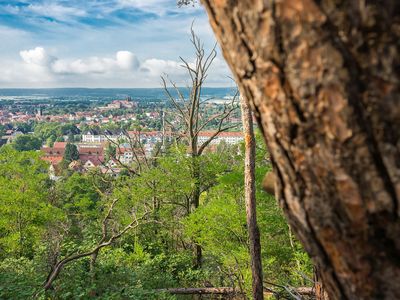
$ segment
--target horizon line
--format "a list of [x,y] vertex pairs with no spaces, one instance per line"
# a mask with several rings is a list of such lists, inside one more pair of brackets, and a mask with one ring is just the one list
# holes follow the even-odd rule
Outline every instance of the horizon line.
[[[164,87],[0,87],[0,90],[13,89],[164,89]],[[236,87],[226,86],[203,86],[203,88],[234,88]],[[178,88],[182,88],[186,89],[189,87],[183,86],[178,86]],[[169,87],[173,89],[175,87]]]

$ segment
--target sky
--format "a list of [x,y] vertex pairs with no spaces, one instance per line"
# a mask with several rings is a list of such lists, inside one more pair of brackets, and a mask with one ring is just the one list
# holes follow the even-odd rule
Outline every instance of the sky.
[[[65,87],[91,87],[110,88],[161,87],[160,76],[168,74],[169,78],[180,85],[188,84],[188,77],[179,60],[180,55],[190,62],[194,61],[194,52],[190,40],[190,28],[193,21],[196,33],[204,43],[205,49],[211,49],[216,42],[205,11],[200,5],[178,8],[175,0],[66,0],[8,1],[0,0],[0,88],[42,88]],[[229,70],[218,47],[218,55],[211,69],[206,85],[215,87],[232,86]]]

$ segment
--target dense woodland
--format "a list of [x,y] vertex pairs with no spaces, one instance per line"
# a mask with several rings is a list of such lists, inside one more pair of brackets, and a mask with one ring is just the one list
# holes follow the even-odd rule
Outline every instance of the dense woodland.
[[[195,185],[191,170],[192,160],[182,145],[174,144],[162,156],[142,164],[139,173],[128,173],[117,178],[93,172],[82,174],[66,170],[63,179],[57,182],[50,181],[47,174],[48,166],[39,159],[40,154],[33,151],[18,151],[9,146],[3,146],[0,150],[0,212],[2,216],[0,227],[0,299],[26,299],[34,295],[40,299],[86,299],[92,297],[103,299],[173,299],[177,296],[156,290],[177,287],[232,287],[249,294],[251,289],[251,276],[243,189],[243,148],[221,145],[216,153],[206,153],[199,158],[201,185],[200,207],[193,209],[190,202]],[[265,285],[285,294],[285,289],[278,286],[291,287],[311,285],[312,271],[309,259],[292,235],[274,198],[261,190],[261,180],[265,173],[270,171],[271,167],[266,149],[258,142],[256,168],[258,221],[261,229],[262,257]],[[96,254],[68,261],[46,291],[44,285],[54,269],[63,259],[92,251],[99,245],[117,236],[110,244],[100,249]],[[201,245],[202,251],[201,266],[196,266],[195,244]]]

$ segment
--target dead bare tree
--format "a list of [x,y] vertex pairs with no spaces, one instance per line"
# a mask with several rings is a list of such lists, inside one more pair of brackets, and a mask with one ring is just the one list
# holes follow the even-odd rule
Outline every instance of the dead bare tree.
[[[191,202],[192,211],[198,208],[201,191],[199,158],[204,151],[221,132],[228,131],[238,125],[227,125],[227,120],[238,107],[236,96],[230,102],[225,104],[221,112],[207,118],[205,118],[203,110],[207,99],[202,101],[202,90],[204,83],[207,78],[209,69],[217,55],[215,44],[210,53],[206,54],[204,47],[201,41],[191,26],[191,42],[195,50],[196,61],[193,64],[181,57],[182,66],[187,72],[191,81],[189,97],[187,99],[176,83],[162,76],[161,78],[165,92],[173,107],[176,113],[175,115],[179,121],[178,135],[186,139],[192,159],[192,178],[195,179],[195,185],[192,193]],[[211,136],[203,143],[199,144],[199,136],[202,131],[213,123],[217,123],[216,128]],[[196,266],[201,266],[201,247],[196,244]],[[178,96],[174,97],[168,86],[167,81],[171,84],[172,88]]]
[[190,5],[194,6],[197,2],[196,0],[177,0],[177,3],[178,7]]
[[120,230],[110,235],[109,230],[109,221],[112,217],[111,216],[116,204],[118,201],[118,199],[114,199],[110,205],[108,210],[102,222],[102,234],[101,238],[98,242],[92,249],[85,252],[79,253],[73,253],[68,255],[62,259],[58,260],[53,267],[50,272],[44,284],[44,289],[47,290],[51,288],[53,283],[57,278],[60,273],[65,266],[67,264],[85,257],[91,257],[91,267],[93,268],[94,263],[98,255],[100,250],[105,247],[112,245],[116,240],[120,238],[126,233],[130,230],[136,228],[140,225],[139,221],[144,220],[149,215],[150,211],[146,209],[142,216],[138,218],[133,210],[132,215],[132,221]]

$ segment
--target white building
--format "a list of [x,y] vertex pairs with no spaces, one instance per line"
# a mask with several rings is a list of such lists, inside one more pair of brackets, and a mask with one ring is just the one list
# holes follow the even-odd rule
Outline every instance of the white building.
[[101,133],[94,130],[90,130],[82,134],[82,142],[85,143],[101,143],[106,142],[110,140],[114,142],[116,142],[120,140],[127,139],[124,133],[121,131],[112,132],[107,130]]
[[[223,141],[228,144],[233,145],[239,143],[243,140],[243,136],[242,132],[221,132],[216,136],[210,144],[211,145],[216,145],[222,142]],[[198,142],[200,145],[206,142],[209,138],[215,134],[215,132],[209,131],[204,131],[199,133],[198,138]]]

